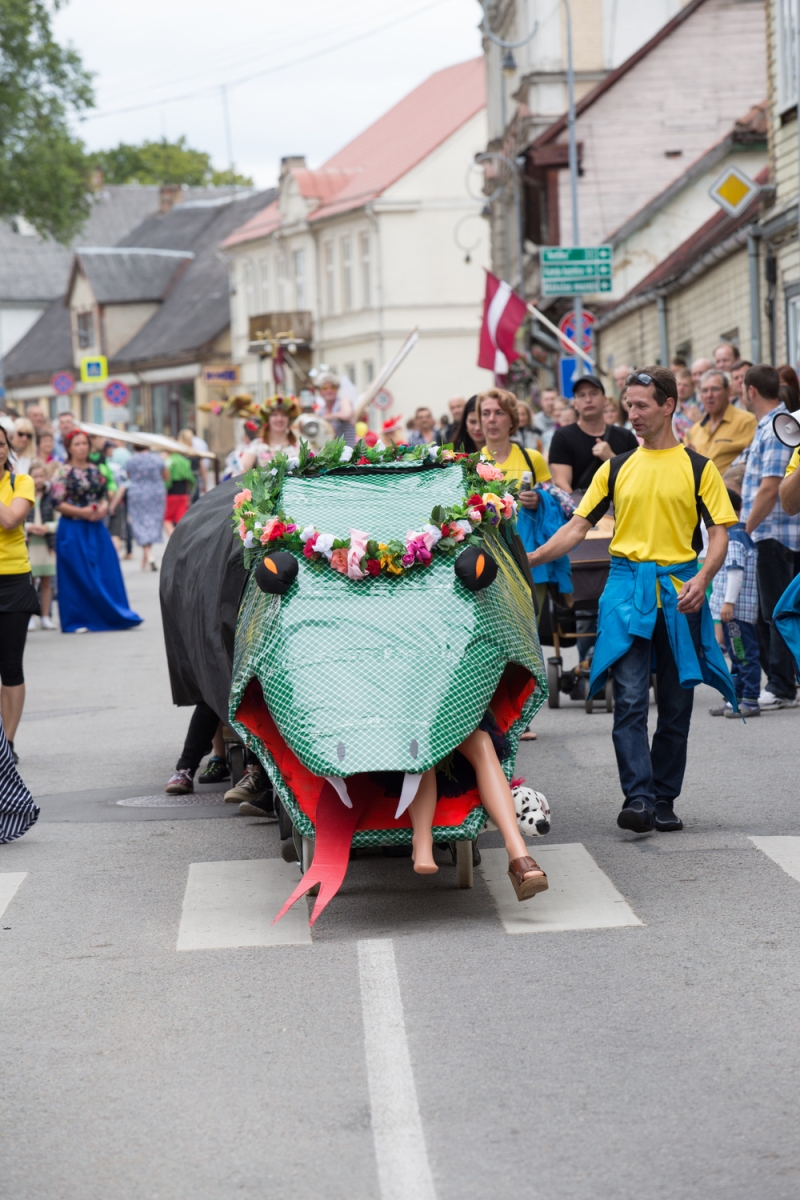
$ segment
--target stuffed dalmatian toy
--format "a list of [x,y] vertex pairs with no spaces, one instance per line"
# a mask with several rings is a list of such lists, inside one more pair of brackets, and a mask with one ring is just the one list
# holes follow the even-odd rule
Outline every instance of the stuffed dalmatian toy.
[[540,836],[546,834],[550,831],[551,819],[551,811],[546,796],[523,784],[519,784],[512,787],[512,791],[519,828],[523,835],[532,836]]

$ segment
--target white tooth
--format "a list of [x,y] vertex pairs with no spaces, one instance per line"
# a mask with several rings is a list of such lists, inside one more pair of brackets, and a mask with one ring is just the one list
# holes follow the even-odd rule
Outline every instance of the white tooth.
[[395,819],[399,818],[406,810],[415,798],[422,778],[422,774],[413,774],[406,772],[404,776],[399,804],[395,815]]
[[352,808],[352,802],[348,794],[346,782],[342,777],[326,776],[326,780],[330,783],[346,807]]

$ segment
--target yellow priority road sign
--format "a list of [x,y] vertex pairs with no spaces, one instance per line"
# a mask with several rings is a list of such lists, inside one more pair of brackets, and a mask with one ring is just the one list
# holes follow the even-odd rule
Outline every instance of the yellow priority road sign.
[[729,164],[717,178],[709,189],[709,196],[732,217],[738,217],[761,189],[759,184],[754,181],[744,172],[735,166]]
[[80,363],[81,377],[81,381],[85,383],[104,383],[108,380],[107,357],[100,355],[98,356],[87,356],[82,358]]

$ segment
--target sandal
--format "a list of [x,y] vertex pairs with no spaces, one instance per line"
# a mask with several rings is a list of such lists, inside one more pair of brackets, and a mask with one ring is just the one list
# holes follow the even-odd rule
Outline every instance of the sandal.
[[[519,901],[531,898],[540,892],[547,890],[549,886],[546,875],[532,858],[528,856],[522,856],[509,862],[508,874]],[[526,879],[525,874],[532,871],[537,871],[541,874]]]

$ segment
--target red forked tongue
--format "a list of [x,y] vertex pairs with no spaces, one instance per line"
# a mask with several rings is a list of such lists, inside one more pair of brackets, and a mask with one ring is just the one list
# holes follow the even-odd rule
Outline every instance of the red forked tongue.
[[314,856],[311,866],[274,920],[273,924],[279,920],[296,901],[319,882],[320,888],[309,923],[313,924],[337,893],[342,884],[347,869],[353,833],[363,813],[370,803],[369,793],[353,795],[351,791],[352,808],[345,807],[332,785],[327,780],[318,799],[315,816],[316,836]]

